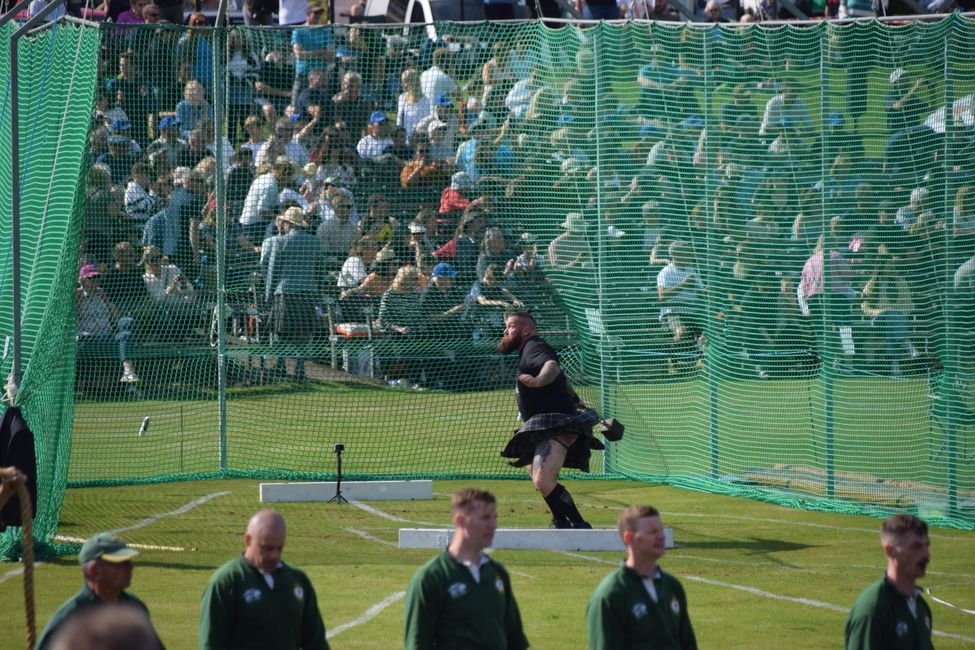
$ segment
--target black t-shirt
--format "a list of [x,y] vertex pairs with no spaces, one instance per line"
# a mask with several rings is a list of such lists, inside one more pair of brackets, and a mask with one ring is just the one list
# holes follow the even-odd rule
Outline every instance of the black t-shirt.
[[[516,381],[519,410],[524,422],[539,413],[576,413],[576,401],[574,393],[564,374],[561,370],[556,379],[546,386],[538,388],[528,387]],[[558,356],[552,347],[536,335],[527,341],[521,351],[517,371],[519,375],[523,373],[537,376],[548,359],[558,362]]]

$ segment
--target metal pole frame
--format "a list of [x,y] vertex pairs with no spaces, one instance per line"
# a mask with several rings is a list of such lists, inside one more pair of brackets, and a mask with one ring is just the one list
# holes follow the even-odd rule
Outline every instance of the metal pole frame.
[[[20,139],[19,122],[20,118],[19,103],[18,46],[20,39],[44,22],[48,16],[67,2],[67,0],[54,0],[15,31],[9,42],[10,82],[11,160],[11,256],[13,359],[11,373],[11,383],[19,388],[22,377],[22,334],[20,222],[20,158],[19,153]],[[28,0],[22,0],[0,20],[0,25],[4,24],[16,16],[22,6],[29,4]]]
[[227,356],[225,325],[227,318],[226,281],[226,227],[227,213],[224,150],[224,129],[226,113],[226,78],[224,62],[227,30],[227,0],[220,0],[213,32],[212,53],[213,77],[215,184],[216,224],[217,308],[218,425],[219,429],[219,470],[224,473],[227,469]]

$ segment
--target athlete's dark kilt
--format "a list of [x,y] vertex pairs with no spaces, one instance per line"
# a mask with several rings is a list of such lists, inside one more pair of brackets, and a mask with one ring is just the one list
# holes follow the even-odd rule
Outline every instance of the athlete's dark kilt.
[[586,408],[573,414],[553,413],[544,413],[533,416],[517,429],[501,453],[502,457],[514,459],[508,463],[515,467],[527,466],[532,463],[537,445],[541,442],[565,434],[578,436],[568,449],[564,467],[578,469],[588,473],[591,450],[605,450],[604,444],[593,435],[592,428],[599,420],[598,414],[592,409]]

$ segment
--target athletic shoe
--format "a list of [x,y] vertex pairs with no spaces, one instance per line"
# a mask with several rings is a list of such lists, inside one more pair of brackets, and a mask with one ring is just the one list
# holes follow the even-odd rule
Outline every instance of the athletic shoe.
[[582,522],[573,523],[571,527],[574,529],[593,529],[592,525],[584,521],[580,521]]
[[559,529],[569,529],[573,527],[569,521],[565,520],[557,520],[553,519],[550,524],[550,528]]
[[122,383],[127,383],[131,384],[141,382],[138,376],[131,372],[127,372],[122,375],[119,381]]

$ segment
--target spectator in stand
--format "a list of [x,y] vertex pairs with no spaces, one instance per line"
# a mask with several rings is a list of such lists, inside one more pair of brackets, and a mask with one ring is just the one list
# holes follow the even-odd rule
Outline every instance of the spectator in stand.
[[124,198],[124,211],[138,225],[144,224],[149,218],[158,212],[162,205],[152,186],[152,169],[146,161],[139,161],[132,166],[131,179],[125,189]]
[[124,185],[130,173],[131,168],[135,160],[131,153],[131,141],[125,135],[111,135],[108,139],[109,151],[97,158],[96,163],[104,165],[110,170],[112,183],[119,186]]
[[111,179],[111,172],[107,166],[102,164],[95,164],[88,170],[86,186],[86,217],[83,224],[82,237],[88,247],[88,253],[92,256],[89,262],[101,264],[108,262],[113,245],[118,241],[119,235],[117,227],[120,221],[120,204],[117,187],[113,186]]
[[705,287],[696,269],[693,265],[690,246],[686,242],[678,241],[672,243],[669,250],[670,262],[658,273],[656,285],[661,306],[660,313],[660,320],[665,323],[673,335],[673,342],[683,342],[689,339],[695,340],[703,335],[704,331],[702,296]]
[[259,247],[264,238],[264,233],[268,224],[278,212],[280,191],[294,181],[295,171],[294,165],[287,157],[279,157],[269,171],[257,175],[251,185],[245,198],[243,207],[238,221],[243,228],[244,236]]
[[888,76],[891,87],[884,97],[883,106],[887,119],[888,135],[892,136],[896,133],[920,124],[931,110],[930,105],[922,95],[927,93],[928,89],[923,77],[914,78],[903,68],[897,68]]
[[123,369],[123,373],[119,381],[123,383],[139,383],[139,378],[135,373],[131,353],[134,322],[132,318],[119,318],[116,310],[101,286],[101,272],[96,265],[88,264],[81,267],[79,274],[79,286],[76,291],[77,313],[77,355],[82,358],[89,350],[97,351],[115,348]]
[[446,47],[434,50],[432,57],[432,65],[420,75],[420,85],[423,95],[431,102],[436,104],[437,98],[442,95],[451,97],[459,91],[458,85],[448,72],[451,53]]
[[309,162],[309,154],[300,137],[295,132],[296,119],[282,117],[275,122],[274,131],[258,152],[255,162],[258,169],[263,168],[284,156],[294,164],[302,167]]
[[278,21],[280,25],[287,25],[294,26],[301,25],[307,18],[310,6],[307,0],[281,0],[278,5]]
[[502,284],[502,270],[497,264],[488,264],[471,289],[468,295],[468,320],[472,323],[474,340],[493,339],[503,334],[505,327],[505,319],[506,313],[523,310],[525,305],[506,288]]
[[213,108],[206,99],[206,93],[202,84],[196,80],[185,83],[184,99],[177,104],[175,111],[175,116],[180,128],[180,135],[185,138],[203,122],[213,120]]
[[147,221],[143,233],[142,246],[157,246],[169,260],[189,273],[194,271],[199,262],[199,227],[204,205],[206,187],[203,175],[195,171],[187,171],[177,180],[175,189],[169,197],[165,208]]
[[[285,342],[307,342],[311,340],[317,328],[316,304],[322,293],[324,276],[320,240],[308,231],[308,226],[300,208],[290,207],[277,220],[280,234],[267,240],[261,263],[266,283],[265,300],[274,304],[275,333]],[[304,358],[298,354],[295,367],[295,377],[300,380],[305,378]],[[277,370],[285,371],[285,357],[278,357]]]
[[456,282],[457,271],[448,262],[440,262],[433,267],[430,279],[421,296],[420,309],[422,313],[424,330],[438,335],[458,336],[462,331],[462,319],[466,310],[466,289]]
[[799,96],[794,82],[790,80],[782,81],[781,92],[768,100],[765,107],[761,125],[759,129],[759,136],[769,142],[784,129],[806,134],[813,132],[813,126],[809,116],[808,108]]
[[900,207],[896,212],[895,221],[906,233],[918,233],[924,230],[934,218],[928,208],[929,190],[923,187],[917,187],[911,191],[908,205]]
[[355,188],[357,184],[356,165],[358,161],[354,150],[344,144],[340,138],[330,139],[327,146],[318,162],[319,166],[318,175],[323,178],[323,184],[346,189]]
[[829,300],[825,300],[824,254],[827,238],[825,234],[820,237],[814,252],[806,261],[802,270],[800,283],[797,288],[797,297],[803,315],[809,318],[817,333],[819,356],[823,356],[827,346],[833,343],[826,334],[831,331],[838,332],[841,349],[846,356],[852,356],[855,352],[851,323],[853,301],[857,298],[857,292],[852,286],[854,275],[852,269],[840,250],[835,247],[830,246],[829,291],[830,295]]
[[143,255],[144,271],[142,277],[147,291],[155,308],[151,324],[153,331],[149,334],[161,342],[175,342],[183,339],[199,321],[200,314],[193,304],[196,298],[194,286],[183,270],[165,258],[157,246],[147,246]]
[[226,65],[227,77],[227,133],[230,141],[235,147],[244,137],[244,121],[255,112],[255,93],[254,84],[259,75],[260,63],[257,56],[250,50],[244,31],[235,30],[230,32],[227,38],[227,61]]
[[380,162],[386,152],[393,144],[393,140],[387,134],[386,130],[387,118],[383,111],[374,111],[369,118],[368,133],[358,141],[356,149],[361,159],[374,162]]
[[548,247],[547,261],[550,268],[565,271],[581,268],[592,267],[592,251],[586,235],[586,224],[582,214],[578,212],[569,212],[561,225],[564,232],[553,240]]
[[206,15],[200,12],[194,12],[188,18],[188,28],[180,38],[177,44],[177,59],[180,65],[179,74],[180,81],[184,83],[191,80],[199,81],[205,87],[207,95],[212,95],[212,32],[206,29],[210,24]]
[[362,131],[370,115],[369,106],[362,95],[362,76],[356,72],[348,71],[342,77],[340,90],[332,99],[334,121],[343,125],[349,138],[358,138]]
[[158,129],[159,137],[147,147],[146,152],[155,166],[160,163],[166,169],[173,169],[182,164],[187,154],[187,144],[179,138],[180,128],[179,122],[174,116],[165,116],[159,122]]
[[400,175],[400,183],[403,190],[408,192],[412,201],[421,205],[436,205],[440,199],[441,189],[448,183],[450,166],[444,161],[435,160],[430,156],[431,148],[428,140],[422,136],[415,139],[414,149],[415,153],[413,159],[404,166]]
[[331,100],[335,90],[330,87],[329,81],[330,75],[329,70],[320,68],[313,68],[308,73],[307,86],[299,96],[294,109],[298,112],[304,112],[309,114],[313,117],[319,117],[324,121],[332,115]]
[[918,353],[910,338],[910,326],[908,318],[913,309],[913,303],[910,287],[898,265],[897,259],[889,254],[881,245],[874,270],[862,291],[863,300],[861,304],[862,313],[869,319],[874,330],[879,332],[882,339],[886,362],[892,376],[900,376],[900,362],[905,355],[914,358]]
[[251,157],[252,161],[256,161],[257,157],[267,140],[264,121],[259,115],[250,115],[244,120],[243,129],[246,134],[246,138],[244,142],[241,146],[251,151],[252,155]]
[[116,102],[126,114],[133,125],[132,136],[143,149],[148,144],[149,124],[150,117],[156,110],[154,93],[151,81],[141,74],[139,58],[133,52],[125,52],[119,58],[119,75],[106,83],[106,90],[114,96]]
[[488,265],[494,264],[498,268],[499,272],[505,270],[510,262],[516,257],[517,252],[510,247],[501,228],[495,227],[489,227],[484,232],[480,247],[480,253],[477,261],[476,272],[478,277],[483,277]]
[[235,150],[231,160],[231,165],[226,178],[226,191],[227,213],[231,215],[239,215],[243,209],[247,195],[255,177],[255,173],[252,150],[242,145]]
[[492,57],[482,66],[481,79],[483,87],[481,97],[481,105],[484,111],[494,114],[502,114],[504,107],[504,99],[518,78],[509,66],[511,47],[507,42],[497,42],[492,47]]
[[420,308],[420,293],[422,289],[422,276],[415,266],[409,265],[399,268],[390,287],[382,296],[378,313],[379,326],[384,334],[410,335],[422,324],[422,314]]
[[317,232],[325,265],[325,272],[333,272],[338,271],[349,254],[352,247],[358,236],[358,227],[352,219],[352,210],[353,202],[351,198],[343,193],[336,193],[330,201],[334,211],[334,217],[322,221],[318,227]]
[[477,278],[477,261],[479,254],[479,243],[486,227],[486,217],[481,207],[472,205],[465,210],[464,215],[456,229],[454,238],[435,252],[435,256],[438,260],[451,262],[453,267],[458,273],[458,282],[470,286]]
[[964,240],[970,247],[975,236],[975,185],[965,184],[958,188],[956,193],[953,207],[952,228],[952,236],[957,240]]
[[[370,235],[363,235],[356,241],[348,257],[344,262],[336,280],[336,286],[341,290],[351,289],[360,285],[368,275],[368,269],[373,262],[378,251],[377,243],[374,237]],[[349,318],[350,321],[358,322],[362,318]]]
[[333,34],[331,29],[313,29],[320,24],[324,11],[323,7],[308,4],[306,9],[304,26],[293,30],[291,36],[292,50],[295,62],[295,78],[292,90],[291,104],[298,106],[301,93],[309,84],[309,73],[313,70],[322,70],[327,72],[335,57],[335,46]]
[[466,195],[472,191],[474,184],[467,172],[460,171],[452,175],[450,185],[443,190],[440,197],[439,212],[442,214],[454,214],[462,212],[471,204],[471,200]]
[[343,311],[351,309],[350,313],[363,315],[363,321],[375,314],[379,300],[390,287],[398,269],[396,261],[380,252],[376,257],[374,268],[358,286],[343,290],[339,296]]
[[285,111],[291,100],[296,75],[294,66],[289,64],[287,55],[278,50],[272,50],[265,55],[264,63],[261,67],[259,79],[255,84],[255,89],[258,93],[257,102],[263,106],[262,111],[266,122],[270,123]]
[[416,127],[426,118],[432,115],[433,111],[432,99],[423,94],[420,84],[420,76],[416,68],[408,68],[402,72],[400,79],[403,90],[398,99],[396,125],[406,132],[407,142],[412,144],[416,131]]
[[146,21],[143,15],[145,7],[149,4],[147,0],[130,0],[130,5],[129,9],[120,13],[115,21],[116,24],[134,24],[132,25],[144,24]]

